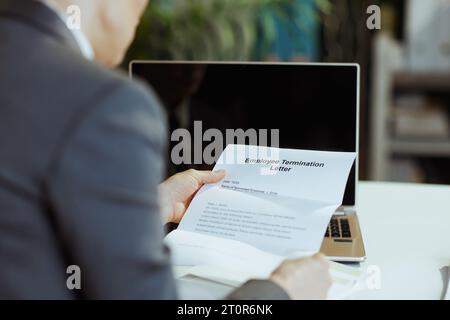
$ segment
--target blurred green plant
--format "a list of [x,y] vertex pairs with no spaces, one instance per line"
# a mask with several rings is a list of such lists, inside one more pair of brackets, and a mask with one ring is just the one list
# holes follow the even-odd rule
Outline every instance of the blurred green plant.
[[255,46],[258,39],[258,50],[263,50],[271,44],[276,36],[276,27],[274,17],[285,26],[287,30],[295,28],[305,32],[309,32],[302,22],[303,18],[307,16],[319,19],[320,14],[330,10],[330,0],[313,0],[314,6],[310,2],[306,6],[302,0],[152,0],[143,17],[142,22],[137,32],[137,36],[127,55],[127,62],[131,59],[178,60],[226,60],[243,61],[255,59]]

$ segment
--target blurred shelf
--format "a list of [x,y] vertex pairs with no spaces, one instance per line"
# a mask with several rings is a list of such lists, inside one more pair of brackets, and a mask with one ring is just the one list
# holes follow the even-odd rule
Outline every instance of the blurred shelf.
[[399,155],[406,155],[427,156],[446,157],[450,157],[450,141],[414,141],[392,140],[389,145],[390,152]]
[[[374,61],[371,115],[371,151],[370,176],[375,180],[383,181],[395,176],[405,180],[413,178],[416,172],[422,181],[449,181],[448,174],[448,161],[450,161],[450,138],[436,133],[444,131],[443,124],[426,114],[417,118],[422,121],[414,122],[414,111],[418,116],[419,108],[408,108],[408,106],[420,106],[422,99],[432,107],[442,104],[442,114],[439,119],[447,118],[450,105],[448,98],[450,94],[450,71],[446,69],[429,71],[414,71],[405,69],[405,46],[388,35],[380,33],[375,39],[374,45]],[[401,131],[398,126],[400,117],[393,117],[395,113],[404,112],[407,116],[402,118],[408,120],[406,128],[403,121]],[[407,135],[405,130],[414,134]],[[397,108],[403,105],[403,109]]]
[[421,90],[444,91],[450,91],[450,72],[396,72],[393,76],[393,83],[395,88],[399,90]]

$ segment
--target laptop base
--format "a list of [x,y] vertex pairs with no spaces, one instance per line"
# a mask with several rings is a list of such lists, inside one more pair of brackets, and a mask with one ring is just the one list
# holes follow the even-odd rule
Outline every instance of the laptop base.
[[358,219],[356,212],[346,212],[342,215],[334,215],[331,220],[324,238],[320,251],[327,256],[327,259],[338,262],[361,262],[366,259],[366,255]]

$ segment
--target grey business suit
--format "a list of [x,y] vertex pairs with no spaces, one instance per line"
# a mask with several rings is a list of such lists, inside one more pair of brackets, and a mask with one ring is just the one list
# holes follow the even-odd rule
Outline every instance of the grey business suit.
[[[29,0],[0,0],[0,299],[72,299],[83,298],[106,299],[173,299],[177,297],[174,278],[171,272],[169,254],[162,241],[164,235],[159,215],[157,186],[163,177],[167,136],[164,116],[154,95],[140,84],[133,83],[119,73],[106,70],[84,59],[70,33],[56,14],[40,3]],[[288,298],[277,285],[267,281],[255,281],[247,284],[229,297],[235,299],[258,298]],[[68,290],[66,286],[66,267],[73,264],[80,266],[82,273],[82,290]]]

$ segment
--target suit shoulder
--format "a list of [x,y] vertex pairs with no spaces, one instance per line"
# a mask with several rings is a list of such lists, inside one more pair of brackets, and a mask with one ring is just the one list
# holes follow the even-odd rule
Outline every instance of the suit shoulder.
[[119,69],[111,70],[105,68],[81,57],[77,55],[70,57],[64,57],[63,60],[70,60],[70,63],[59,63],[63,66],[59,70],[61,77],[68,77],[72,84],[69,89],[70,95],[76,97],[77,102],[86,101],[87,104],[91,104],[104,101],[106,99],[116,99],[128,105],[133,104],[141,104],[147,106],[156,116],[163,116],[160,100],[151,87],[140,81],[131,80],[124,71]]

